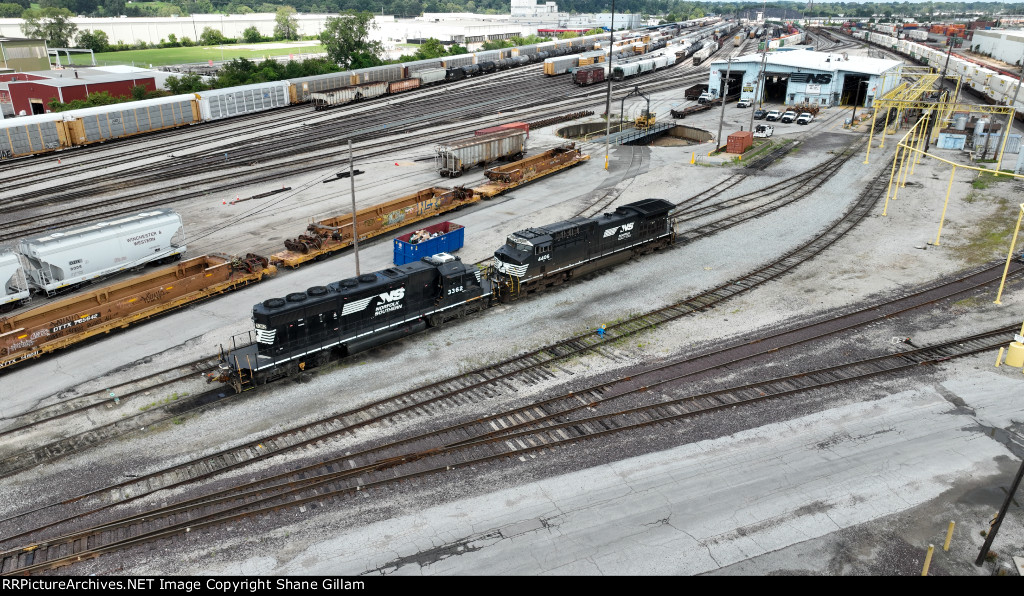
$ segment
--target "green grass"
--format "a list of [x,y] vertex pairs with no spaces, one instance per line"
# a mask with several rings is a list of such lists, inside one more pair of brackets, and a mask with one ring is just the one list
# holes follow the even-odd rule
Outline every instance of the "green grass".
[[977,265],[985,263],[991,260],[1005,257],[1016,222],[1016,207],[1011,211],[1009,207],[1009,202],[1004,199],[999,199],[1000,210],[992,215],[980,221],[978,225],[973,229],[966,245],[959,252],[962,259],[969,265]]
[[[176,64],[201,63],[211,60],[218,61],[236,58],[245,58],[256,61],[261,61],[267,56],[277,56],[293,54],[300,60],[300,54],[321,53],[325,51],[322,45],[287,48],[262,48],[260,44],[255,44],[253,49],[239,47],[235,45],[184,47],[97,53],[96,60],[98,64],[122,64],[142,66],[152,65],[159,66]],[[72,60],[74,64],[86,65],[90,64],[89,54],[72,54]]]
[[[976,179],[972,183],[972,187],[975,189],[987,189],[992,183],[1007,181],[1016,179],[1011,176],[998,176],[993,173],[980,172]],[[1012,173],[1012,170],[1002,170],[1001,172]]]

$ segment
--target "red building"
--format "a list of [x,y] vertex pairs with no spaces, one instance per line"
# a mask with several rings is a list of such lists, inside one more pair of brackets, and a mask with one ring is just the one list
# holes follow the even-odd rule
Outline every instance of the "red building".
[[74,70],[66,70],[59,73],[20,73],[13,75],[19,79],[0,84],[0,94],[5,84],[15,114],[26,115],[47,113],[49,102],[55,99],[65,103],[78,99],[85,100],[90,93],[106,92],[115,97],[121,96],[130,97],[132,87],[141,85],[149,91],[156,91],[155,77],[129,74],[80,75]]
[[1,106],[5,115],[13,115],[14,113],[10,105],[12,102],[6,83],[17,81],[27,81],[45,79],[43,76],[26,73],[0,73],[0,104],[8,104],[5,106]]

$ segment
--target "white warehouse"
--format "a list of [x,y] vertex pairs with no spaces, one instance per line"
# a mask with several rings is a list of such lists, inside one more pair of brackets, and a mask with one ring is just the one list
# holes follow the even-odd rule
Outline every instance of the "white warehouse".
[[976,30],[970,43],[972,49],[979,53],[987,55],[1007,63],[1019,66],[1024,58],[1024,30],[991,29],[993,30]]
[[845,55],[844,53],[817,52],[806,50],[773,51],[767,55],[764,67],[765,77],[755,98],[756,83],[762,67],[762,54],[750,54],[733,59],[730,66],[723,60],[713,61],[710,66],[709,90],[723,91],[723,81],[728,70],[732,88],[740,87],[741,99],[786,104],[811,103],[823,106],[854,105],[870,107],[874,99],[898,85],[897,69],[902,64],[898,61]]

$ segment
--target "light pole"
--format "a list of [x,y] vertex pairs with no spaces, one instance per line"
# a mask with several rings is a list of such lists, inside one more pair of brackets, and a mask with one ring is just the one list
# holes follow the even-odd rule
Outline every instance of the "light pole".
[[[1016,100],[1022,84],[1024,84],[1024,59],[1022,62],[1021,77],[1016,87],[1013,97],[1009,105],[1013,111],[1008,114],[1006,122],[1000,134],[1000,139],[997,145],[999,147],[1003,147],[1005,142],[1004,138],[1006,134],[1008,134],[1007,130],[1013,126]],[[1001,166],[1001,161],[1004,153],[1000,151],[996,169],[997,173]]]
[[725,98],[728,88],[729,76],[731,72],[731,65],[732,57],[730,56],[727,62],[727,72],[726,77],[722,83],[722,90],[721,94],[722,108],[720,114],[720,119],[716,141],[719,147],[721,146],[721,137],[723,125],[725,108],[726,103]]
[[767,52],[762,53],[761,69],[755,81],[755,87],[754,96],[751,103],[751,110],[750,129],[753,133],[754,125],[754,102],[758,101],[761,83],[761,82],[764,77],[764,72],[766,65]]
[[608,73],[607,78],[606,121],[606,144],[605,169],[607,172],[609,168],[610,138],[610,114],[612,83],[612,64],[614,52],[614,22],[615,6],[613,0],[609,36],[610,40],[609,45]]

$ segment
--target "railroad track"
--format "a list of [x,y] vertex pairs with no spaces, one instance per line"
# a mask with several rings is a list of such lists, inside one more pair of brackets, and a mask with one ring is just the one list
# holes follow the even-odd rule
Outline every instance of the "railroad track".
[[[0,208],[0,213],[26,210],[35,203],[25,203],[32,199],[42,199],[38,206],[60,203],[147,186],[157,187],[161,182],[174,181],[173,185],[163,185],[153,197],[155,203],[163,204],[168,200],[183,200],[206,194],[238,189],[241,177],[249,177],[242,185],[249,185],[274,179],[278,176],[322,170],[323,152],[339,153],[338,138],[351,138],[363,141],[393,137],[397,134],[414,134],[422,130],[425,123],[448,124],[451,132],[446,136],[435,131],[429,138],[420,140],[420,144],[455,138],[468,119],[498,115],[509,102],[519,102],[523,109],[530,108],[546,113],[552,95],[560,96],[566,82],[563,78],[544,80],[525,72],[518,72],[525,82],[529,76],[535,84],[521,86],[527,91],[515,97],[508,97],[508,90],[519,86],[495,81],[479,83],[493,95],[490,100],[466,93],[462,104],[438,112],[436,99],[391,100],[403,103],[397,109],[412,110],[413,114],[404,118],[391,120],[388,124],[366,127],[365,111],[380,107],[376,104],[355,107],[359,114],[352,116],[344,115],[338,122],[324,123],[315,131],[300,127],[278,132],[272,140],[262,141],[241,140],[180,158],[177,164],[149,164],[95,177],[74,191],[55,194],[51,188],[41,188],[10,196],[7,205]],[[674,69],[667,69],[644,79],[649,86],[673,88],[683,84]],[[559,103],[575,107],[581,99],[603,94],[589,88],[573,88],[563,95],[571,98]],[[77,212],[123,202],[124,198],[115,198],[78,208]],[[258,176],[236,166],[260,164]],[[226,183],[196,192],[196,184]],[[319,153],[316,164],[302,156]],[[226,153],[236,167],[225,168]],[[201,173],[221,173],[215,176],[196,179]],[[166,197],[183,190],[191,191],[175,197]],[[410,148],[407,138],[400,146],[404,149]],[[40,230],[32,229],[21,233],[29,234]],[[535,117],[518,113],[518,117]],[[281,163],[272,163],[276,159],[284,159]],[[459,96],[446,94],[446,99]],[[678,77],[669,78],[668,71]],[[11,239],[0,236],[0,241]]]
[[[602,342],[589,334],[578,336],[431,386],[368,405],[349,413],[340,422],[343,429],[357,428],[422,406],[433,401],[433,391],[439,387],[459,386],[458,394],[469,388],[479,389],[515,375],[521,382],[538,383],[554,376],[546,367],[554,366],[557,361],[601,348]],[[609,326],[606,333],[609,341],[641,332],[668,321],[708,308],[782,275],[822,250],[843,235],[865,215],[887,180],[883,174],[874,180],[857,205],[865,206],[853,209],[817,242],[813,241],[772,265],[727,283],[719,287],[661,309]],[[0,461],[0,475],[9,475],[80,450],[97,442],[135,431],[141,426],[151,426],[191,412],[183,403],[169,411],[162,409],[141,414],[123,421],[115,421],[49,444],[13,454]],[[759,198],[776,193],[779,197],[755,208],[719,219],[677,234],[677,245],[689,243],[781,208],[807,196],[832,175],[858,148],[852,147],[828,160],[828,165],[771,186],[767,192],[758,191],[750,195]],[[308,433],[308,428],[292,429],[265,439],[263,451],[247,445],[225,461],[226,464],[244,462],[266,451],[266,445],[297,432],[298,434]],[[190,400],[204,407],[206,403],[223,399],[218,389],[194,397]],[[729,209],[746,202],[742,198],[726,202]],[[701,216],[708,216],[708,210],[701,210]],[[322,436],[320,429],[312,435]],[[853,223],[840,225],[845,220]]]
[[[15,239],[51,229],[53,220],[73,216],[80,224],[134,212],[138,210],[225,192],[236,192],[240,185],[238,170],[221,168],[221,156],[196,156],[207,163],[197,171],[223,172],[217,176],[194,180],[197,169],[194,163],[187,163],[137,178],[133,182],[157,185],[170,179],[174,179],[174,184],[164,184],[161,191],[141,200],[134,198],[132,204],[124,205],[127,200],[119,196],[71,208],[46,211],[45,215],[35,215],[20,219],[11,218],[0,238],[0,242],[9,242]],[[274,182],[282,175],[292,176],[314,172],[323,174],[325,164],[319,160],[289,158],[279,163],[260,163],[259,173],[243,185]],[[360,161],[391,154],[395,143],[383,130],[359,136],[364,140],[357,148],[364,152],[359,155]],[[125,189],[125,182],[111,182],[106,188],[90,189],[54,196],[48,188],[33,192],[45,197],[38,207],[71,202],[75,199]],[[420,140],[420,145],[441,138],[454,138],[456,131],[464,129],[464,124],[458,121],[441,126],[452,133],[445,137],[437,136],[436,130],[430,140]],[[0,207],[0,213],[25,211],[26,206]],[[545,108],[533,117],[543,117],[563,107]],[[221,184],[196,190],[196,186],[211,183]],[[412,146],[407,139],[402,146],[406,149]],[[337,137],[330,143],[337,149]],[[562,102],[568,105],[579,105],[574,102]],[[386,139],[378,142],[377,137]],[[266,162],[266,158],[257,161]]]
[[[41,464],[74,454],[117,437],[156,425],[173,421],[185,415],[194,413],[230,396],[222,390],[193,394],[186,393],[161,399],[148,397],[151,391],[187,379],[196,373],[211,371],[219,361],[219,357],[210,357],[171,370],[182,374],[168,378],[161,378],[170,371],[158,373],[149,379],[154,382],[113,398],[108,394],[95,394],[34,411],[24,416],[21,424],[0,434],[8,446],[14,446],[16,435],[72,415],[88,416],[92,410],[99,416],[107,409],[111,410],[108,419],[119,412],[122,416],[104,423],[95,424],[87,430],[64,436],[57,440],[18,451],[13,450],[0,459],[0,477],[8,477]],[[153,403],[140,405],[137,412],[130,415],[124,413],[124,407],[144,402],[154,398]],[[120,406],[121,400],[128,400],[124,406]]]
[[[32,542],[0,553],[0,574],[9,575],[43,571],[158,540],[191,533],[231,521],[270,513],[285,507],[323,506],[326,501],[344,500],[363,492],[464,467],[515,458],[526,461],[526,456],[609,435],[669,425],[727,408],[734,408],[881,376],[902,373],[927,365],[980,353],[1004,345],[1017,326],[1009,326],[925,347],[693,395],[673,395],[679,388],[666,386],[678,380],[665,377],[642,385],[635,384],[608,396],[605,385],[567,393],[493,415],[315,463],[282,474],[167,505],[157,506],[119,519]],[[640,405],[600,414],[622,398],[634,395],[641,399]]]
[[94,409],[113,406],[160,388],[182,380],[197,373],[202,374],[214,369],[219,361],[219,356],[211,355],[140,377],[128,382],[112,385],[105,390],[61,401],[55,404],[34,409],[11,418],[3,417],[0,421],[11,421],[12,425],[0,430],[0,441],[8,440],[11,435],[40,425]]

